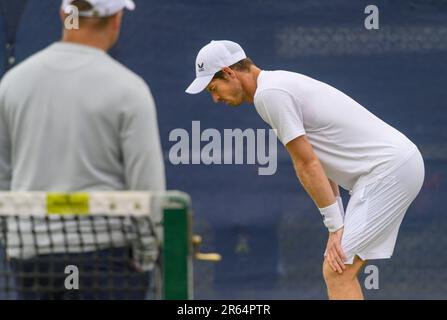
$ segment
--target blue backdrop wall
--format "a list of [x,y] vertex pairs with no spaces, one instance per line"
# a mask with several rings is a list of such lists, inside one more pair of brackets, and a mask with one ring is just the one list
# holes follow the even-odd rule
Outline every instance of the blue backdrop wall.
[[[264,70],[284,69],[299,72],[326,82],[347,93],[374,113],[410,137],[421,148],[426,164],[426,180],[421,193],[411,207],[403,223],[393,259],[388,261],[372,261],[380,269],[380,289],[365,291],[367,298],[447,298],[447,242],[444,235],[447,230],[447,205],[444,200],[447,194],[447,105],[447,0],[350,1],[346,0],[319,1],[269,0],[248,1],[244,0],[136,0],[137,11],[126,12],[121,39],[110,54],[144,78],[151,87],[157,106],[169,188],[186,191],[192,196],[195,217],[194,231],[204,236],[203,251],[217,251],[223,255],[223,261],[217,265],[200,262],[195,263],[195,297],[205,299],[229,299],[252,298],[276,299],[325,298],[324,285],[320,269],[327,236],[317,210],[298,183],[288,156],[278,142],[278,171],[272,176],[258,176],[258,165],[171,165],[168,155],[173,143],[168,140],[172,129],[181,128],[191,132],[192,121],[199,120],[202,128],[231,129],[268,129],[250,104],[234,109],[221,105],[214,105],[208,95],[187,96],[183,91],[194,77],[194,64],[197,51],[211,40],[229,39],[240,43],[251,58]],[[1,0],[0,31],[0,48],[1,73],[60,38],[59,0]],[[365,6],[376,4],[380,11],[380,30],[365,30]]]

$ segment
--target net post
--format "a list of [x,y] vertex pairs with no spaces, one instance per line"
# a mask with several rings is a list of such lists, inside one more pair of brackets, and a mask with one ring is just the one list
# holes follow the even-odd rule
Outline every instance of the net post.
[[184,195],[177,197],[169,197],[166,205],[163,209],[163,248],[162,252],[163,256],[162,260],[163,272],[163,299],[168,300],[189,300],[193,298],[192,255],[192,244],[191,240],[192,234],[192,213],[190,209],[190,199]]

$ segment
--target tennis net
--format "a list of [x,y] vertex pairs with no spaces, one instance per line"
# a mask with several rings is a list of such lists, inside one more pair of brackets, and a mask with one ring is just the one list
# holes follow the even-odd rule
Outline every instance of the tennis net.
[[[190,225],[190,200],[187,195],[179,192],[154,193],[142,192],[102,192],[82,193],[2,192],[0,196],[0,242],[2,250],[0,265],[0,298],[5,299],[139,299],[188,298],[192,295],[191,280],[191,260],[189,247]],[[174,282],[178,284],[174,287],[168,285]],[[166,254],[163,250],[168,245]],[[175,231],[175,236],[169,235]]]

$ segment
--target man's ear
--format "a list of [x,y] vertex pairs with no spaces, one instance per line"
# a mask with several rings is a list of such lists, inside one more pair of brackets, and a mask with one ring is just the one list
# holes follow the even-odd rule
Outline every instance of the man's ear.
[[235,77],[235,73],[233,69],[232,71],[232,69],[228,67],[224,67],[222,70],[227,77],[229,78],[233,78]]

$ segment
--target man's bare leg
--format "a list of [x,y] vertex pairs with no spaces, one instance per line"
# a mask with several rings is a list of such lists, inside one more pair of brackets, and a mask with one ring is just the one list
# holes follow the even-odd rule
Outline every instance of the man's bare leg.
[[362,269],[366,262],[362,260],[356,256],[352,265],[345,264],[346,268],[342,274],[333,271],[325,259],[323,265],[323,273],[327,288],[328,294],[330,300],[362,300],[364,299],[361,287],[357,277],[361,269]]

